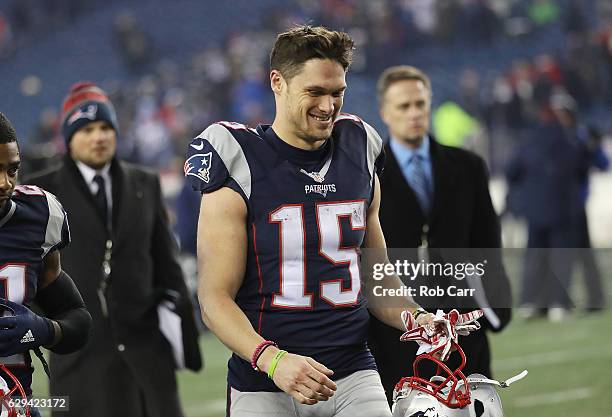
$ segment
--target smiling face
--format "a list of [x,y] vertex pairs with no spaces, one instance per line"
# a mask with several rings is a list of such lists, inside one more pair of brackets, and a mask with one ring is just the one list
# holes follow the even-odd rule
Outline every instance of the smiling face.
[[76,161],[80,161],[94,169],[100,169],[113,158],[116,148],[116,132],[108,122],[104,121],[96,121],[87,124],[75,132],[70,141],[70,149],[71,157]]
[[20,162],[19,148],[17,142],[9,142],[7,143],[0,143],[0,213],[5,207],[13,193],[17,181]]
[[272,70],[270,76],[272,88],[275,94],[276,104],[276,116],[272,127],[279,136],[289,144],[304,149],[317,149],[331,134],[335,120],[343,104],[344,91],[346,90],[345,71],[341,64],[331,59],[321,59],[315,58],[305,62],[297,74],[287,81],[278,70]]
[[431,93],[423,81],[414,79],[407,79],[392,83],[385,92],[382,98],[380,114],[383,120],[387,126],[391,135],[398,140],[411,147],[418,147],[429,128],[429,124],[431,100]]

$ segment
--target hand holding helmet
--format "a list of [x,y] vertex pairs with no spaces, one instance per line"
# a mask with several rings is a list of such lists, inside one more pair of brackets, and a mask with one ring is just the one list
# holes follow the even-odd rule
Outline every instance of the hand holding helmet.
[[[481,309],[461,314],[455,309],[446,314],[439,309],[430,325],[416,326],[414,320],[407,319],[407,330],[399,340],[406,341],[416,341],[420,346],[413,364],[413,376],[402,378],[397,384],[394,391],[393,417],[421,416],[419,417],[503,417],[501,401],[494,387],[505,388],[512,383],[527,376],[527,370],[505,381],[496,381],[479,374],[473,374],[467,377],[462,372],[467,360],[465,354],[458,343],[458,335],[464,336],[479,329],[480,325],[477,320],[484,315]],[[419,363],[432,361],[437,367],[437,374],[429,379],[423,378],[419,373]],[[452,369],[444,362],[454,351],[461,356],[461,363],[456,369]]]
[[[400,338],[401,341],[416,341],[419,345],[419,349],[416,354],[428,353],[434,351],[444,360],[448,359],[453,347],[451,342],[457,342],[459,335],[466,335],[479,329],[480,325],[477,320],[485,314],[480,310],[476,310],[468,313],[460,314],[457,310],[453,309],[449,313],[445,314],[442,310],[438,310],[433,318],[431,324],[417,327],[416,320],[405,320],[407,330]],[[438,350],[443,345],[444,349]]]

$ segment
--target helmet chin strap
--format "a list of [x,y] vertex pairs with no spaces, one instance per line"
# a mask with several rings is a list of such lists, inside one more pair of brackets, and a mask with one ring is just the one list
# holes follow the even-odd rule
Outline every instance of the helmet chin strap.
[[[522,379],[529,373],[526,369],[518,374],[504,381],[500,381],[480,376],[471,375],[466,378],[469,384],[488,384],[497,386],[501,388],[507,388],[513,383]],[[441,376],[433,376],[430,380],[433,382],[442,382],[446,379]],[[464,381],[460,380],[457,384],[457,390],[462,386]]]
[[504,381],[499,381],[491,379],[485,377],[475,376],[468,376],[467,379],[468,383],[483,383],[490,384],[498,386],[502,388],[507,388],[513,383],[524,378],[528,373],[527,369],[523,371],[516,375]]

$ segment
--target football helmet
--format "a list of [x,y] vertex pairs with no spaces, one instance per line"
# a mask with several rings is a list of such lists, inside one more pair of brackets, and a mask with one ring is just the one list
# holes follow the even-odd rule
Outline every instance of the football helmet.
[[[472,374],[466,378],[469,386],[470,401],[468,405],[458,408],[451,408],[430,394],[412,387],[407,384],[396,386],[394,393],[393,417],[504,417],[501,400],[495,387],[506,388],[513,382],[523,378],[528,372],[524,371],[516,376],[505,381],[498,381],[489,379],[480,374]],[[432,377],[434,381],[440,377]]]
[[[452,370],[439,358],[443,351],[448,349],[447,346],[443,345],[429,352],[417,356],[413,363],[413,376],[403,378],[397,383],[393,397],[404,389],[417,390],[422,392],[431,396],[437,401],[449,408],[460,408],[470,404],[470,396],[467,379],[462,371],[466,363],[466,359],[465,354],[459,345],[452,339],[449,347],[461,356],[461,362],[455,370]],[[437,368],[436,375],[429,380],[422,377],[420,371],[420,365],[427,361],[432,362]]]
[[[400,340],[419,342],[419,354],[413,362],[413,376],[402,378],[397,384],[394,391],[393,417],[504,417],[500,398],[495,387],[506,388],[512,383],[526,376],[527,370],[505,381],[496,381],[479,374],[471,374],[468,378],[462,372],[467,360],[464,352],[457,342],[459,335],[466,335],[480,328],[477,319],[483,316],[480,310],[460,315],[455,309],[446,314],[438,310],[433,326],[408,329]],[[427,380],[422,375],[419,368],[428,363],[433,363],[436,367],[436,375]],[[459,354],[461,362],[453,371],[444,361],[453,353]]]
[[30,417],[30,410],[27,404],[27,397],[24,389],[15,375],[10,371],[6,365],[0,363],[0,371],[11,380],[13,381],[13,388],[9,388],[9,385],[5,379],[0,375],[0,417]]

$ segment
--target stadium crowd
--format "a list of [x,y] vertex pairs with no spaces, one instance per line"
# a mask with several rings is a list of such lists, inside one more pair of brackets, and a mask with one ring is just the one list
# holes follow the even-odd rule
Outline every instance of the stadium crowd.
[[[586,3],[575,0],[331,0],[305,1],[297,0],[263,14],[261,24],[225,32],[221,41],[205,43],[184,62],[164,55],[152,35],[153,27],[129,9],[116,14],[111,28],[115,59],[123,65],[122,77],[109,77],[104,83],[104,102],[113,103],[112,129],[118,136],[116,153],[120,159],[141,164],[161,174],[165,197],[171,202],[171,218],[183,252],[182,266],[191,283],[195,282],[196,235],[200,198],[183,179],[182,171],[195,168],[184,161],[187,142],[216,120],[237,120],[252,126],[271,121],[273,113],[267,52],[277,33],[296,23],[309,22],[347,31],[355,39],[357,50],[351,76],[351,89],[371,92],[371,99],[350,107],[377,112],[374,81],[384,68],[396,63],[420,64],[416,58],[431,54],[438,57],[422,65],[433,78],[434,90],[427,80],[428,92],[435,91],[431,111],[432,131],[419,136],[440,144],[472,149],[484,157],[493,175],[505,175],[509,189],[505,212],[527,219],[529,248],[554,248],[541,259],[525,256],[523,290],[519,302],[527,319],[547,313],[551,321],[562,321],[574,306],[567,293],[574,264],[582,263],[587,279],[588,311],[597,312],[605,308],[607,302],[595,256],[580,258],[558,249],[591,248],[586,209],[590,169],[608,170],[609,162],[601,143],[612,134],[612,122],[594,117],[612,108],[612,9],[605,0],[592,0]],[[75,18],[94,11],[103,4],[98,1],[76,6],[74,0],[16,0],[0,11],[0,61],[10,60],[13,54]],[[61,130],[67,113],[51,106],[41,113],[38,123],[23,143],[24,171],[37,171],[62,160],[71,137]],[[497,218],[487,189],[485,199],[493,226],[483,228],[495,234],[493,243],[482,243],[479,247],[498,247]],[[454,56],[482,47],[490,54],[474,62]],[[535,299],[535,287],[558,291],[558,297],[546,300]],[[466,180],[466,184],[482,183],[487,188],[487,167],[481,163],[480,181]],[[191,157],[200,158],[205,176],[213,163],[200,153]],[[104,196],[100,210],[109,227],[108,202]],[[422,246],[430,225],[416,228]],[[514,46],[517,51],[497,60],[494,55]],[[456,201],[469,202],[470,191],[458,194]],[[472,224],[465,214],[453,225]],[[456,205],[446,204],[450,215],[460,213]],[[544,33],[547,49],[535,45]],[[483,214],[478,212],[473,223],[483,224]],[[97,185],[95,194],[104,194],[104,183]]]
[[[126,158],[169,173],[181,166],[183,143],[210,122],[221,119],[236,119],[255,124],[270,117],[271,109],[264,105],[268,91],[266,45],[272,41],[275,32],[292,23],[309,20],[333,27],[346,28],[358,42],[358,53],[352,71],[368,79],[375,77],[391,56],[408,56],[414,50],[437,45],[436,53],[452,54],[453,49],[504,38],[527,42],[534,33],[555,25],[563,29],[562,44],[547,53],[517,59],[500,71],[467,65],[447,82],[455,88],[443,90],[437,100],[452,100],[488,131],[489,155],[493,171],[500,171],[509,146],[541,115],[542,107],[555,88],[562,87],[577,100],[582,111],[612,100],[612,21],[604,11],[596,25],[589,24],[592,18],[578,2],[570,1],[565,9],[550,1],[529,2],[464,1],[378,1],[322,0],[315,2],[300,2],[295,8],[287,7],[271,14],[272,19],[259,29],[227,33],[223,44],[211,44],[194,53],[189,63],[182,65],[155,54],[155,45],[147,35],[148,27],[128,12],[116,16],[114,30],[118,58],[124,62],[129,74],[141,67],[140,76],[118,79],[106,86],[117,106],[122,132],[119,153]],[[63,141],[58,137],[57,110],[49,108],[41,114],[39,124],[28,142],[33,156],[49,160],[49,155],[62,153]],[[24,31],[45,11],[22,13],[21,2],[14,2],[8,22]],[[58,23],[68,18],[64,10],[73,10],[58,1],[54,9]]]
[[[267,73],[267,46],[273,42],[274,34],[293,23],[307,21],[347,30],[356,41],[358,50],[351,71],[359,76],[360,82],[370,85],[391,58],[409,63],[411,54],[428,53],[451,57],[458,48],[468,49],[487,44],[490,50],[521,45],[525,55],[508,61],[507,67],[486,66],[487,62],[463,63],[458,67],[449,59],[446,74],[437,67],[433,77],[434,84],[441,84],[434,99],[433,128],[442,143],[446,137],[440,126],[455,134],[445,143],[472,148],[485,157],[493,174],[501,174],[511,152],[536,122],[546,118],[548,98],[556,92],[565,91],[575,99],[580,113],[611,106],[612,100],[612,11],[605,1],[580,2],[573,0],[558,1],[434,0],[405,1],[391,0],[322,0],[314,2],[297,1],[264,13],[266,21],[241,31],[228,31],[222,42],[205,44],[183,64],[158,54],[151,33],[153,29],[136,14],[124,11],[116,15],[113,26],[116,58],[125,64],[125,77],[108,82],[105,87],[116,107],[121,129],[118,153],[122,158],[157,169],[172,187],[167,189],[167,195],[176,196],[179,190],[185,142],[199,133],[203,127],[217,120],[241,120],[251,125],[270,120],[271,113]],[[75,14],[95,11],[100,2],[74,8],[69,0],[48,2],[30,0],[10,2],[0,18],[1,44],[7,50],[26,43],[70,20]],[[41,113],[39,123],[24,144],[31,172],[57,161],[64,152],[64,142],[59,133],[59,109],[48,108]],[[558,44],[546,52],[529,49],[529,44],[539,33],[556,33]],[[444,116],[447,102],[464,114],[469,128],[462,129]],[[41,16],[52,16],[45,28],[40,28]],[[479,136],[482,144],[474,146],[470,136]],[[598,127],[609,135],[610,125]],[[436,79],[436,74],[447,76],[445,80]]]

